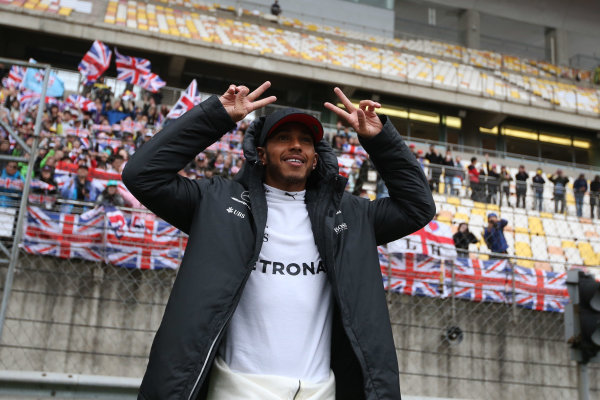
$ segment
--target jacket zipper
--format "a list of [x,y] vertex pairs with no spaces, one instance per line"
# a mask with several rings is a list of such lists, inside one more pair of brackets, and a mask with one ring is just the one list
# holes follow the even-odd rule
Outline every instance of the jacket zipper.
[[[215,338],[212,342],[207,355],[203,363],[201,370],[198,375],[188,397],[188,400],[192,400],[192,397],[205,370],[209,360],[212,356],[215,345],[220,338],[222,333],[224,329],[228,324],[238,304],[241,297],[241,292],[243,290],[252,270],[248,267],[248,271],[243,281],[240,289],[240,293],[237,297],[234,305],[229,312],[225,321],[221,326]],[[253,263],[249,264],[252,265]]]

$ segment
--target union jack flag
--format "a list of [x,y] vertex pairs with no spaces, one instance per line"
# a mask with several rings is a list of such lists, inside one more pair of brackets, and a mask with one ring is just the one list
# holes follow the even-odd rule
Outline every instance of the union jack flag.
[[346,154],[359,156],[365,159],[368,154],[365,149],[361,146],[357,146],[348,144],[344,144],[342,147],[342,152]]
[[24,90],[19,93],[17,97],[20,105],[20,112],[24,112],[30,108],[39,104],[40,98],[40,94],[30,90]]
[[178,118],[186,112],[193,108],[195,105],[199,104],[202,100],[197,88],[197,83],[195,79],[194,79],[187,88],[180,96],[177,102],[170,111],[167,115],[167,118],[175,119]]
[[64,129],[65,134],[68,135],[72,135],[77,136],[80,138],[88,138],[90,134],[89,130],[82,128],[75,128],[69,127]]
[[45,211],[38,207],[28,207],[27,221],[23,238],[23,249],[30,253],[48,255],[63,258],[78,258],[96,261],[102,261],[103,257],[100,250],[103,242],[104,214],[76,215]]
[[142,77],[142,80],[140,86],[145,89],[151,92],[155,93],[159,91],[162,87],[166,85],[166,82],[161,79],[158,75],[154,73],[150,73]]
[[78,69],[83,76],[86,84],[94,83],[108,68],[110,64],[112,53],[108,46],[97,40],[95,40],[92,45],[79,64]]
[[[511,271],[506,260],[494,260],[484,261],[476,259],[461,258],[457,258],[454,263],[454,296],[458,298],[481,302],[481,301],[506,303],[508,301],[507,294],[511,293],[512,289],[511,280]],[[445,271],[446,283],[448,287],[452,287],[452,269],[447,267]]]
[[93,101],[83,96],[79,95],[73,95],[69,95],[65,102],[86,112],[97,111],[97,107]]
[[[439,297],[443,291],[443,279],[440,261],[426,255],[410,253],[401,254],[391,253],[388,255],[391,266],[391,278],[388,283],[388,290],[404,294],[433,297]],[[388,276],[388,271],[382,271],[383,276]]]
[[519,306],[530,309],[542,311],[564,312],[564,306],[568,303],[569,299],[568,293],[566,287],[566,273],[560,273],[535,269],[526,268],[515,265],[515,296],[514,300]]
[[153,218],[140,218],[136,216],[126,216],[128,228],[119,238],[114,230],[107,230],[107,262],[123,267],[141,269],[174,269],[178,267],[185,244],[181,237],[181,232],[164,221]]
[[13,65],[10,70],[8,76],[3,79],[2,82],[3,86],[11,89],[20,88],[21,85],[26,74],[26,68],[21,66]]
[[144,76],[151,73],[151,64],[149,60],[141,58],[122,55],[115,49],[117,73],[118,73],[117,79],[136,85],[141,85]]

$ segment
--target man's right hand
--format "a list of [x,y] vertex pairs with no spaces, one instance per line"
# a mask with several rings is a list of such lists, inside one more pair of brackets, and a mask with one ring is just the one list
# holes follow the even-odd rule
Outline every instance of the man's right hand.
[[260,100],[255,100],[260,96],[270,87],[271,83],[268,80],[251,93],[250,90],[245,86],[240,86],[230,85],[228,89],[219,99],[227,112],[233,121],[237,122],[243,119],[246,115],[255,110],[263,107],[277,100],[275,96],[271,96]]

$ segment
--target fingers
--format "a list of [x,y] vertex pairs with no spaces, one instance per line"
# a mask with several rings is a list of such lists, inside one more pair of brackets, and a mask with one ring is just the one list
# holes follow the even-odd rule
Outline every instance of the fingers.
[[366,121],[366,116],[364,111],[362,108],[357,110],[358,128],[357,132],[367,132],[368,130],[367,124]]
[[243,97],[247,97],[247,96],[250,91],[248,87],[242,85],[240,86],[236,86],[236,94],[238,94],[242,96]]
[[359,104],[359,108],[367,112],[374,113],[376,108],[380,108],[382,104],[373,101],[371,100],[361,100]]
[[334,92],[338,97],[344,105],[346,109],[349,113],[352,113],[355,109],[354,105],[351,102],[342,91],[342,90],[335,86],[334,91]]
[[232,84],[230,84],[224,95],[235,95],[236,90],[236,86]]
[[277,100],[276,96],[272,96],[256,101],[251,104],[252,111],[256,110],[276,101]]
[[262,84],[256,89],[247,96],[250,101],[254,101],[255,100],[263,94],[271,85],[270,81],[267,81]]
[[331,103],[327,102],[324,103],[325,108],[326,108],[333,112],[339,117],[344,120],[348,122],[350,122],[350,114],[344,110]]

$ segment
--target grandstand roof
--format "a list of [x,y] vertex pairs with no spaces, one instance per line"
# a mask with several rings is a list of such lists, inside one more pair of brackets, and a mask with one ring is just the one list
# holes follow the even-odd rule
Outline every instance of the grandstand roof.
[[598,90],[555,81],[542,64],[539,68],[515,58],[502,58],[501,63],[538,76],[507,72],[485,72],[479,68],[494,67],[494,58],[478,52],[465,53],[460,49],[431,41],[385,42],[373,37],[372,45],[341,35],[337,40],[326,36],[321,27],[306,25],[306,33],[293,31],[294,21],[278,26],[245,22],[231,13],[225,19],[217,16],[215,7],[189,0],[142,2],[117,0],[86,2],[92,4],[90,14],[58,7],[59,0],[0,0],[0,24],[47,33],[91,40],[100,39],[110,44],[135,48],[258,70],[366,89],[371,91],[438,102],[595,130],[600,130]]

